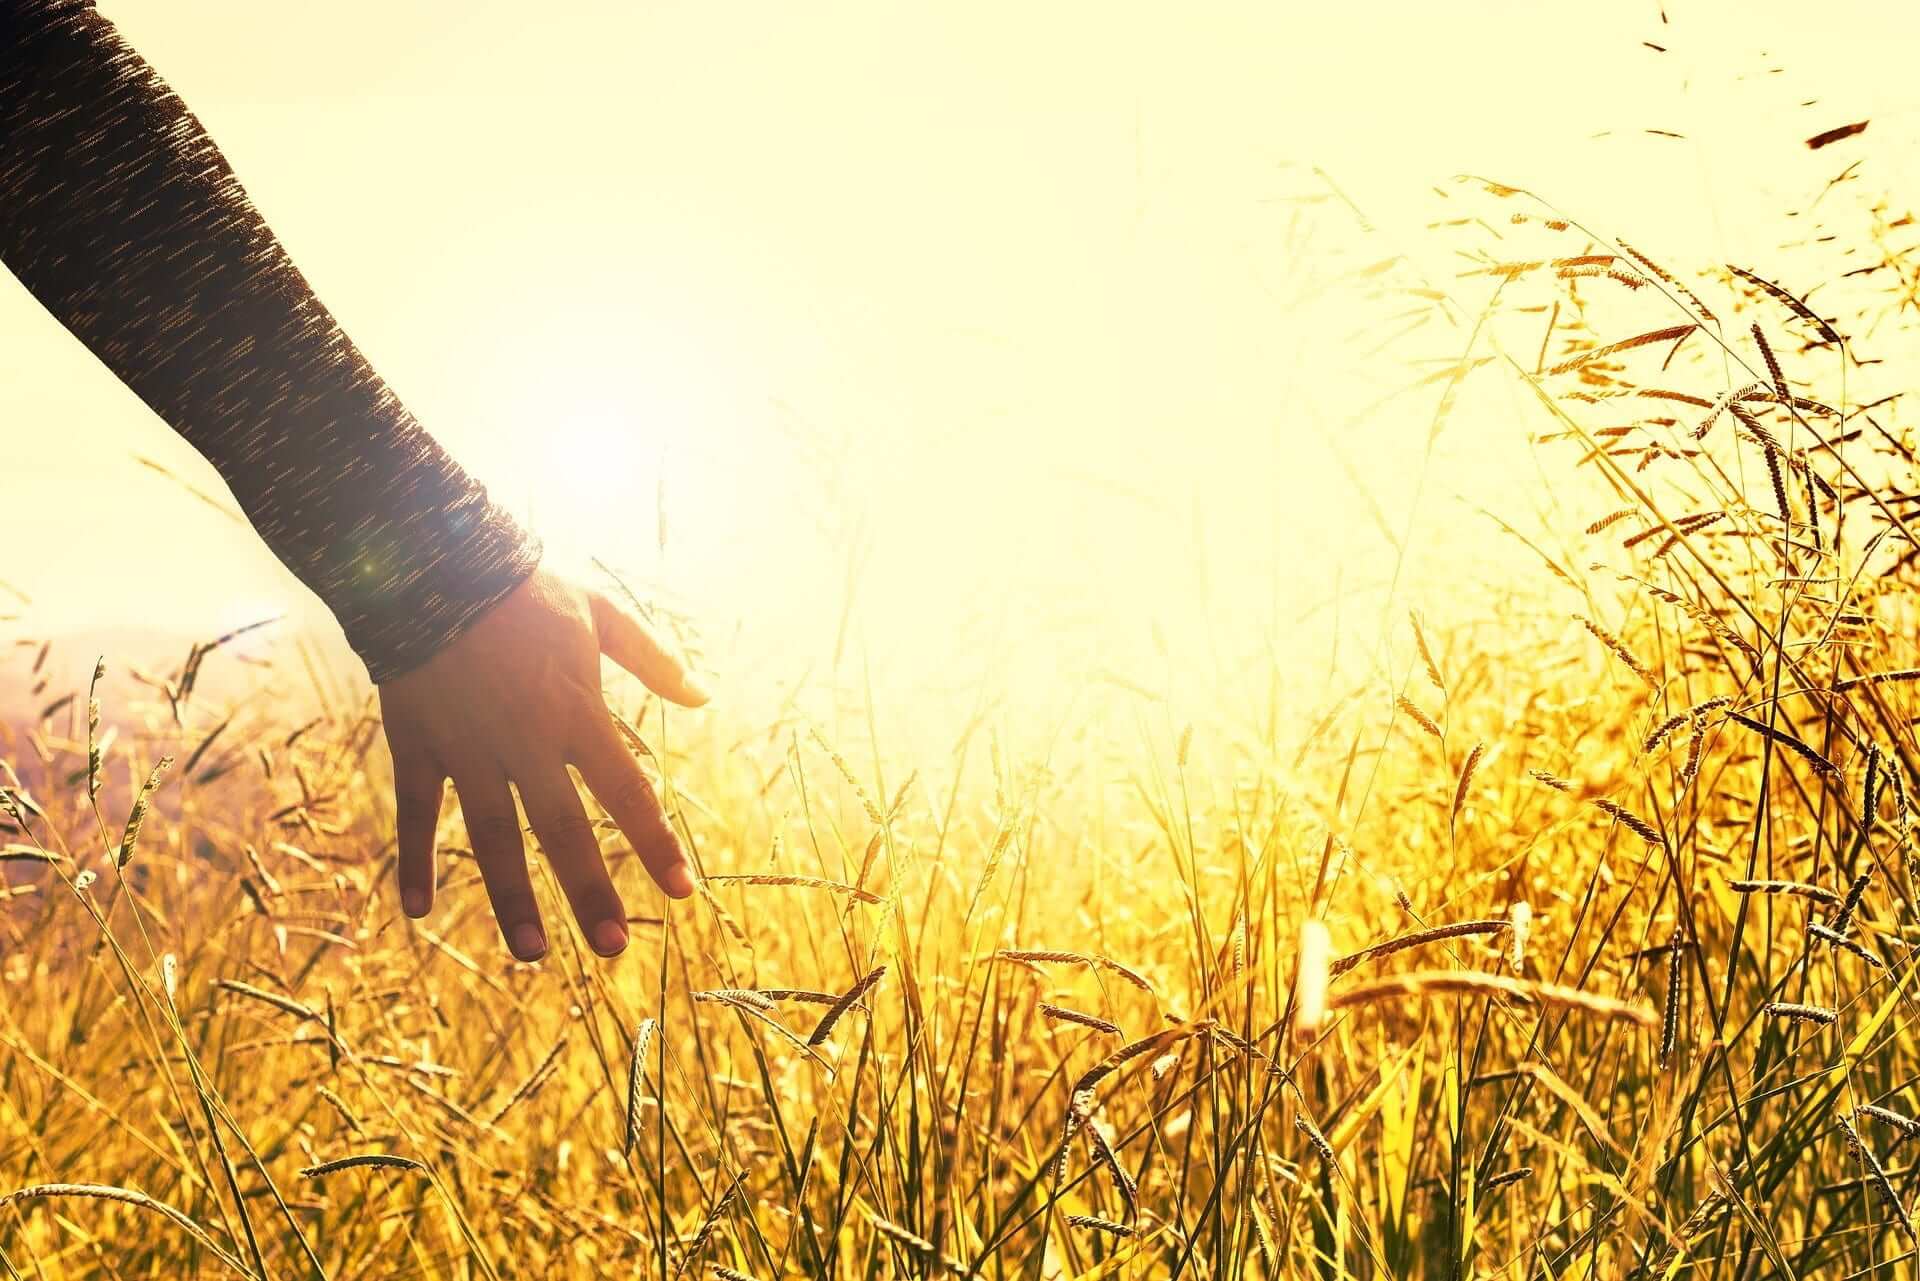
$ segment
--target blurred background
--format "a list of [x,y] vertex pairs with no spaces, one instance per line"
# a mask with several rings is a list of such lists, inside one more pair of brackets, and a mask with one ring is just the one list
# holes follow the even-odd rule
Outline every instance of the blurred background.
[[[1831,180],[1895,197],[1909,189],[1920,131],[1910,66],[1920,11],[1878,3],[1372,6],[506,4],[500,0],[295,6],[224,0],[165,6],[100,3],[200,116],[322,297],[426,424],[564,557],[600,556],[698,622],[701,651],[739,711],[829,676],[891,694],[1068,698],[1094,680],[1198,698],[1267,699],[1271,656],[1317,695],[1346,644],[1364,663],[1387,618],[1470,614],[1472,576],[1524,552],[1481,509],[1521,526],[1539,515],[1529,425],[1507,397],[1465,395],[1428,453],[1439,383],[1422,382],[1465,351],[1474,316],[1423,306],[1408,290],[1454,291],[1473,264],[1432,224],[1475,219],[1482,249],[1508,212],[1451,179],[1467,172],[1523,186],[1675,267],[1768,263],[1808,232]],[[39,640],[56,638],[51,672],[82,680],[96,654],[166,653],[264,616],[288,614],[259,644],[301,636],[336,692],[364,678],[329,619],[237,521],[219,479],[7,278],[0,280],[0,404],[8,421],[0,610],[21,645],[5,660],[9,713],[30,713],[21,685]],[[1815,150],[1807,138],[1864,119],[1865,133]]]

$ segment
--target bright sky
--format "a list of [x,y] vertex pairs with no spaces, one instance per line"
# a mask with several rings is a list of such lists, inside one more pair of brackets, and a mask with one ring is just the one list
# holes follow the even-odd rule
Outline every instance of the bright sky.
[[[602,551],[694,601],[744,656],[783,648],[794,669],[826,662],[838,632],[849,534],[871,546],[856,591],[859,635],[909,675],[1044,611],[1089,625],[1040,659],[1136,650],[1154,626],[1176,631],[1194,602],[1323,598],[1365,518],[1325,440],[1392,380],[1353,352],[1384,319],[1327,285],[1353,231],[1325,207],[1290,204],[1320,165],[1367,211],[1386,247],[1456,270],[1420,225],[1434,213],[1430,187],[1466,170],[1529,187],[1676,264],[1767,260],[1790,231],[1779,217],[1854,158],[1875,190],[1913,191],[1920,5],[1679,1],[1606,5],[665,4],[350,0],[298,6],[227,0],[100,4],[199,114],[321,295],[430,428],[563,552]],[[249,534],[136,461],[143,455],[217,493],[213,475],[8,280],[0,284],[0,408],[8,423],[2,579],[34,599],[22,626],[38,634],[153,620],[201,635],[304,597]],[[1414,427],[1384,425],[1339,446],[1386,501],[1409,491]],[[1471,466],[1522,439],[1522,426],[1489,420],[1462,426],[1441,491],[1505,473]],[[1864,117],[1867,135],[1813,154],[1804,137]],[[656,494],[667,501],[667,558],[656,558]]]

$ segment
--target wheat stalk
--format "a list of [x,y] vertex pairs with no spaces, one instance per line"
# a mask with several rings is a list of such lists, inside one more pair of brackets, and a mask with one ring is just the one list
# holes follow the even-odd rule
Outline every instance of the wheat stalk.
[[1682,965],[1683,943],[1677,936],[1665,948],[1667,962],[1661,1021],[1661,1034],[1658,1061],[1663,1068],[1672,1065],[1677,1045],[1680,1009],[1685,971]]
[[731,875],[714,875],[703,878],[709,883],[731,883],[758,886],[774,886],[812,888],[852,898],[863,903],[880,904],[886,902],[882,896],[855,886],[823,878],[800,875],[776,874],[735,874]]
[[230,1269],[243,1277],[254,1278],[253,1270],[220,1245],[192,1219],[173,1207],[137,1190],[111,1185],[72,1183],[47,1183],[18,1189],[0,1197],[0,1210],[30,1200],[68,1197],[107,1200],[129,1205],[162,1216],[184,1230]]
[[1856,876],[1829,923],[1829,927],[1835,934],[1845,935],[1849,929],[1872,876],[1871,866]]
[[1740,894],[1785,895],[1803,897],[1822,904],[1835,904],[1840,902],[1842,896],[1833,890],[1802,882],[1771,880],[1751,880],[1735,879],[1727,882],[1729,888]]
[[1424,731],[1436,739],[1443,738],[1443,733],[1439,725],[1426,713],[1404,695],[1396,696],[1396,706]]
[[887,971],[887,966],[883,965],[870,971],[860,979],[830,1007],[814,1029],[807,1041],[808,1046],[817,1048],[826,1041],[841,1018],[852,1008],[877,984]]
[[1575,1009],[1609,1018],[1620,1019],[1650,1027],[1659,1025],[1659,1014],[1644,1007],[1560,985],[1530,982],[1504,976],[1465,971],[1420,971],[1380,978],[1336,994],[1329,1003],[1333,1009],[1347,1009],[1398,998],[1426,999],[1455,995],[1499,995],[1525,1003]]
[[1337,1160],[1333,1149],[1323,1134],[1308,1118],[1305,1113],[1295,1115],[1295,1127],[1303,1134],[1322,1162],[1331,1169],[1337,1167]]
[[121,841],[114,855],[115,865],[123,870],[131,861],[154,793],[166,772],[173,765],[173,756],[162,756],[149,775],[131,807]]
[[353,1155],[321,1163],[300,1169],[301,1176],[310,1179],[320,1178],[341,1171],[363,1168],[384,1168],[419,1171],[425,1171],[428,1167],[416,1160],[396,1155],[379,1153]]
[[1920,1121],[1908,1116],[1877,1105],[1867,1104],[1856,1108],[1856,1113],[1876,1119],[1898,1130],[1906,1137],[1920,1137]]
[[1608,798],[1595,798],[1589,803],[1632,832],[1648,845],[1657,846],[1664,844],[1661,832],[1643,818]]
[[1118,1036],[1122,1031],[1116,1024],[1088,1013],[1044,1002],[1039,1007],[1041,1014],[1050,1021],[1062,1022],[1083,1026],[1105,1034]]
[[644,1091],[644,1065],[645,1054],[656,1028],[655,1020],[646,1017],[637,1026],[630,1055],[622,1148],[622,1153],[631,1153],[639,1137],[639,1113]]
[[1592,620],[1580,615],[1573,615],[1576,619],[1639,679],[1651,689],[1658,689],[1659,682],[1654,673],[1634,655],[1615,634]]
[[1481,1185],[1480,1190],[1485,1194],[1527,1179],[1534,1174],[1533,1168],[1529,1166],[1518,1166],[1488,1177]]
[[1838,1016],[1837,1011],[1829,1007],[1800,1003],[1775,1001],[1762,1004],[1761,1012],[1773,1017],[1825,1026],[1833,1024]]
[[1456,938],[1493,934],[1512,929],[1512,921],[1498,918],[1486,918],[1453,923],[1400,936],[1342,956],[1331,963],[1330,973],[1334,978],[1344,974],[1368,960],[1389,956],[1412,948]]
[[1868,1179],[1892,1214],[1903,1235],[1911,1241],[1917,1240],[1914,1224],[1880,1161],[1864,1141],[1850,1120],[1843,1116],[1836,1119],[1850,1151],[1865,1167]]

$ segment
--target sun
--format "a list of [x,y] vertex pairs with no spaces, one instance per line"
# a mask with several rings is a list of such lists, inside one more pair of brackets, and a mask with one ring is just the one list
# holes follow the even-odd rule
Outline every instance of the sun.
[[518,510],[541,536],[550,552],[575,560],[598,557],[625,562],[657,553],[661,541],[662,487],[668,444],[641,416],[612,407],[577,406],[552,415],[531,433],[520,474],[507,479],[502,499]]

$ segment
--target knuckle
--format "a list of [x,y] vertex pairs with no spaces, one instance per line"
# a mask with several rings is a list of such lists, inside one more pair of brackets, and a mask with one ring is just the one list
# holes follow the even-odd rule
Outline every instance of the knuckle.
[[485,813],[466,816],[466,826],[469,835],[477,846],[492,848],[509,848],[520,839],[520,828],[516,819],[499,813]]
[[536,829],[544,846],[566,850],[576,850],[584,848],[598,848],[593,826],[583,814],[574,813],[554,817]]
[[640,813],[651,819],[656,819],[658,807],[657,797],[652,784],[638,768],[622,771],[612,780],[606,801],[610,809],[625,815]]

